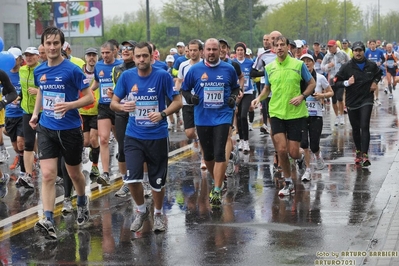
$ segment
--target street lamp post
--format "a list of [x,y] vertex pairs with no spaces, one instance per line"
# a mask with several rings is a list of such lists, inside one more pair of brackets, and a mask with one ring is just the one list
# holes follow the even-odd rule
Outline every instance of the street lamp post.
[[147,29],[147,41],[150,41],[150,19],[149,4],[149,0],[146,0],[146,13]]
[[347,12],[346,5],[346,0],[344,0],[344,38],[347,38],[347,29],[346,31],[347,27],[347,15],[346,10]]

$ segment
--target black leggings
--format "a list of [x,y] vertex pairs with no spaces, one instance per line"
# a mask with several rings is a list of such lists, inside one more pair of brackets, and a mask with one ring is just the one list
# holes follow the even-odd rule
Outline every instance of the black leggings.
[[118,143],[118,157],[117,155],[118,162],[125,162],[124,145],[124,143],[125,133],[128,121],[129,116],[128,113],[121,114],[117,113],[115,115],[115,137]]
[[309,142],[310,144],[310,149],[312,153],[316,153],[319,151],[320,147],[320,138],[323,126],[323,118],[319,116],[309,116],[306,121],[306,125],[303,131],[302,137],[301,144],[300,143],[301,148],[305,149],[309,148]]
[[196,126],[199,139],[203,150],[204,160],[206,161],[225,162],[226,160],[225,149],[230,127],[230,124],[223,124],[216,126]]
[[249,110],[251,103],[253,99],[253,94],[244,94],[244,95],[240,102],[238,106],[237,119],[237,125],[240,138],[246,141],[249,139],[248,115]]
[[[261,101],[262,108],[261,113],[262,111],[262,116],[263,122],[266,126],[267,125],[268,111],[268,104],[267,99]],[[262,92],[264,84],[262,84],[259,82],[256,83],[258,91],[258,96]]]
[[352,109],[348,108],[348,115],[350,123],[352,127],[352,134],[355,145],[357,150],[361,151],[363,153],[368,153],[369,146],[370,140],[370,121],[373,105],[369,104],[356,109]]

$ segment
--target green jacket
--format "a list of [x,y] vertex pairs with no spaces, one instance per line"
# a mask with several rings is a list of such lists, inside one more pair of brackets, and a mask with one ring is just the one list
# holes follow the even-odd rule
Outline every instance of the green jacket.
[[36,95],[32,95],[28,93],[28,88],[31,87],[36,87],[34,83],[34,77],[33,73],[35,68],[41,64],[37,62],[37,65],[33,67],[29,67],[26,65],[21,67],[19,71],[21,90],[22,95],[21,96],[21,106],[25,113],[29,114],[33,114],[36,99]]

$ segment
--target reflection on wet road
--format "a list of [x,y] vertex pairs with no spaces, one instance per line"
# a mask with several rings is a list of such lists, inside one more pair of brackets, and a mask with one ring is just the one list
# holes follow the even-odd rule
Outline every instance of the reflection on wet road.
[[[15,187],[15,181],[9,182],[9,193],[0,203],[1,230],[0,259],[4,265],[78,264],[105,265],[313,265],[316,259],[331,258],[332,253],[350,250],[366,250],[382,207],[373,203],[398,150],[398,139],[396,106],[387,100],[373,111],[371,126],[372,137],[369,156],[372,164],[371,169],[362,169],[354,166],[354,149],[349,122],[346,116],[346,126],[334,127],[328,105],[325,117],[321,145],[326,164],[324,170],[316,170],[312,164],[312,180],[307,183],[301,182],[296,170],[296,195],[282,198],[277,196],[282,181],[280,173],[273,174],[273,148],[270,136],[261,135],[256,127],[250,134],[251,153],[240,155],[240,164],[236,166],[234,177],[227,179],[222,209],[218,211],[210,209],[208,197],[212,182],[207,171],[200,171],[200,156],[188,146],[183,131],[171,132],[171,154],[167,189],[163,207],[167,218],[168,230],[164,233],[156,234],[151,231],[152,219],[146,221],[141,232],[133,233],[129,230],[134,214],[134,206],[129,198],[116,198],[113,193],[122,185],[119,178],[110,188],[86,187],[91,194],[91,222],[83,228],[78,228],[73,214],[62,216],[58,204],[56,222],[59,239],[54,243],[43,240],[34,233],[32,228],[41,213],[38,179],[34,191]],[[116,177],[118,163],[113,159],[113,170]],[[350,257],[357,265],[363,257]],[[59,186],[56,193],[61,196],[63,189]],[[7,165],[1,165],[2,169],[9,171]],[[151,207],[151,199],[147,199],[147,204]]]

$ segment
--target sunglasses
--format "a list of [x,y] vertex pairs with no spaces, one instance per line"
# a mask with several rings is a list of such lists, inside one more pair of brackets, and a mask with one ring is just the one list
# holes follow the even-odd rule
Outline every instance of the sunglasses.
[[120,49],[123,51],[126,50],[131,51],[135,48],[131,46],[124,46]]

